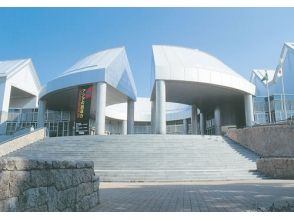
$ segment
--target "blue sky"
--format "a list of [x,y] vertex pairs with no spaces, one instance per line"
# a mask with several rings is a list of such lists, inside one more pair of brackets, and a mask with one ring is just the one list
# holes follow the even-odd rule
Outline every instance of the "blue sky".
[[213,55],[248,79],[252,68],[275,68],[282,48],[283,42],[288,41],[294,41],[293,23],[294,19],[294,8],[0,8],[0,60],[27,58],[32,58],[33,62],[40,77],[42,84],[59,75],[81,58],[101,50],[125,45],[138,90],[138,96],[149,96],[151,88],[151,61],[152,57],[151,44],[166,44],[197,48]]

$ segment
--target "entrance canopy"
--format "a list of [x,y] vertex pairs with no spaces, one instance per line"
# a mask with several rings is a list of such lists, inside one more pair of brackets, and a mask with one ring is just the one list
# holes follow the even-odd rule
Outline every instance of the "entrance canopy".
[[[223,102],[227,100],[229,101],[243,97],[244,94],[255,94],[255,86],[216,58],[208,54],[198,50],[173,46],[153,45],[154,68],[154,81],[159,80],[164,80],[166,87],[166,102],[176,102],[190,105],[195,104],[199,106],[211,104],[213,102]],[[155,86],[153,86],[151,100],[155,100]]]
[[78,87],[82,85],[93,84],[100,82],[104,82],[107,84],[107,88],[106,95],[107,93],[106,106],[110,105],[125,102],[128,100],[136,100],[137,92],[131,70],[128,61],[124,47],[120,48],[116,48],[103,51],[93,54],[79,61],[60,76],[47,83],[42,89],[40,93],[40,99],[45,99],[50,106],[50,108],[63,108],[61,109],[69,108],[73,109],[76,105],[75,102],[77,98],[78,91]]

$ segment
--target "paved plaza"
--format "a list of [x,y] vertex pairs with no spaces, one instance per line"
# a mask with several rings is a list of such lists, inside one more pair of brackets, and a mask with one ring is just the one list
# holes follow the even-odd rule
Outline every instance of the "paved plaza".
[[294,201],[294,180],[257,180],[253,181],[217,181],[181,182],[177,183],[173,182],[149,183],[130,183],[102,182],[100,185],[100,201],[102,203],[91,211],[122,212],[192,212],[222,212],[255,211],[261,208],[269,208],[274,202],[277,204],[285,203]]

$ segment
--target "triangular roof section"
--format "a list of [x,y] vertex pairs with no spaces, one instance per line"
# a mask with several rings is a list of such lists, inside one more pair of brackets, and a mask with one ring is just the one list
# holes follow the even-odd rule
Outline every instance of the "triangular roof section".
[[120,48],[114,48],[101,51],[98,52],[90,55],[79,61],[71,67],[65,71],[62,75],[66,75],[78,72],[87,71],[98,69],[103,69],[107,67],[124,49],[123,47],[118,47]]
[[40,81],[33,64],[31,59],[17,59],[19,60],[14,60],[0,61],[0,77],[3,77],[10,78],[16,74],[22,69],[27,66],[29,66],[31,70],[31,74],[38,89],[39,91],[41,87],[41,85]]
[[128,60],[126,52],[124,48],[122,48],[122,49],[112,62],[109,62],[106,68],[105,69],[105,75],[106,73],[105,79],[107,83],[108,83],[123,93],[127,94],[134,100],[136,100],[137,95],[137,91],[135,83],[131,69]]
[[[136,101],[137,92],[134,80],[132,73],[124,47],[119,47],[101,51],[88,56],[79,61],[67,70],[61,75],[53,80],[58,80],[59,78],[68,77],[70,78],[78,73],[83,74],[83,72],[89,72],[97,70],[103,70],[99,72],[104,74],[101,78],[107,83],[116,89],[130,98]],[[54,88],[49,90],[61,89],[53,86]],[[93,80],[91,78],[89,81]],[[89,77],[89,75],[86,76]]]
[[[275,70],[259,69],[254,69],[253,71],[252,69],[252,73],[251,80],[249,81],[253,82],[255,77],[256,76],[265,87],[267,84],[267,82],[269,86],[275,83]],[[265,80],[266,76],[267,73],[267,76],[268,80]]]
[[280,55],[278,64],[275,71],[275,82],[283,73],[283,66],[286,58],[289,52],[290,52],[294,53],[294,43],[286,42],[284,44]]
[[17,60],[14,60],[0,61],[0,77],[6,77],[12,74],[16,71],[15,70],[24,65],[30,59],[21,59]]

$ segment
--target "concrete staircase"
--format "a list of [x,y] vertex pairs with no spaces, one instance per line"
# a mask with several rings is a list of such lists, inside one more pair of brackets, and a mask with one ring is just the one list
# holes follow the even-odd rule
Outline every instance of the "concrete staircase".
[[218,136],[176,135],[139,135],[117,136],[81,136],[49,138],[14,152],[5,156],[60,160],[90,160],[94,161],[95,171],[100,177],[102,181],[183,181],[206,180],[232,180],[251,179],[262,178],[256,171],[256,163],[257,155],[239,145],[224,137]]

